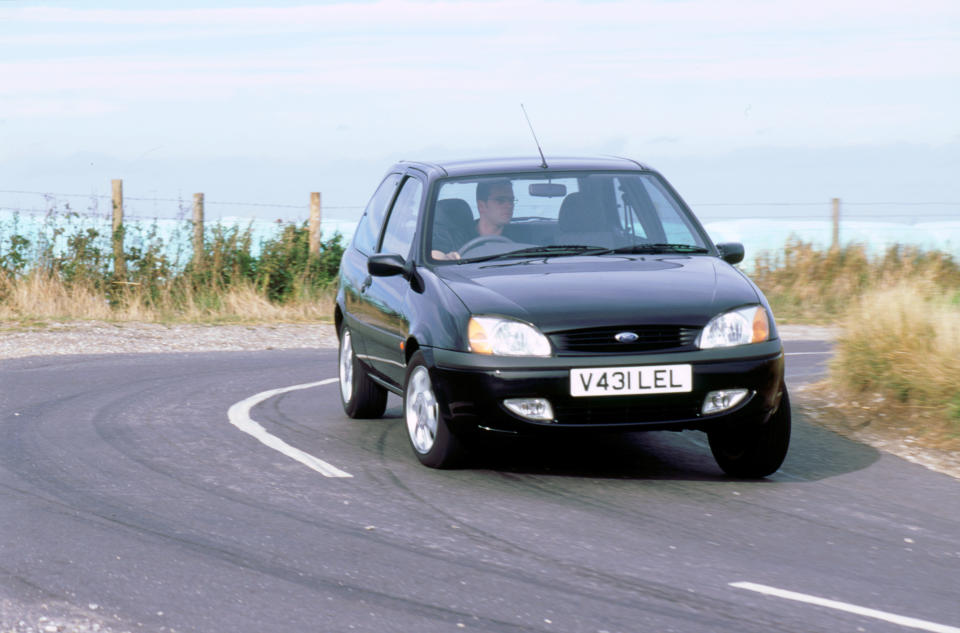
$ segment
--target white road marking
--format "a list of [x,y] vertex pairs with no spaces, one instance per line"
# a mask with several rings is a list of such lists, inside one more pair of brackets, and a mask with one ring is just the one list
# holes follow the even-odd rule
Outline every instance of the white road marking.
[[960,628],[894,614],[855,605],[753,583],[747,582],[736,582],[729,585],[733,587],[757,592],[767,595],[781,598],[834,609],[858,615],[881,620],[902,626],[937,633],[960,633]]
[[327,477],[352,477],[352,475],[330,464],[288,444],[279,438],[270,434],[258,423],[250,417],[250,410],[259,403],[274,396],[292,391],[310,388],[338,382],[337,377],[317,382],[296,385],[262,392],[250,397],[231,406],[228,412],[229,421],[240,430],[252,436],[265,445],[305,465]]

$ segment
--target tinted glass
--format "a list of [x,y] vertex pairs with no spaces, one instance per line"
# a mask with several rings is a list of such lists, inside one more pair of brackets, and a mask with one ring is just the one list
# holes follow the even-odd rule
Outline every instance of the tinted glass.
[[355,232],[353,240],[353,246],[364,253],[370,254],[374,252],[386,212],[401,177],[400,174],[390,174],[385,178],[368,203]]
[[687,215],[679,206],[676,200],[663,186],[658,180],[651,180],[647,192],[655,209],[659,222],[663,227],[666,242],[675,243],[692,244],[696,243],[696,232]]
[[[543,217],[556,219],[564,196],[548,197],[531,195],[529,185],[543,181],[534,179],[514,181],[515,217]],[[468,181],[448,181],[441,187],[439,199],[462,199],[468,201],[473,211],[474,218],[478,217],[476,201],[477,185],[476,179]],[[550,180],[551,184],[565,187],[567,193],[578,192],[579,184],[575,177],[556,177]]]
[[387,253],[395,253],[407,257],[414,237],[422,196],[422,184],[415,178],[407,178],[403,184],[389,217],[380,252]]
[[[682,204],[657,174],[633,172],[567,172],[546,174],[520,173],[446,180],[440,184],[430,232],[432,256],[438,261],[481,256],[533,246],[593,246],[610,249],[642,248],[646,245],[668,243],[700,248],[706,247],[706,240]],[[489,235],[499,235],[499,239],[476,240]],[[462,254],[459,249],[469,242],[470,247]]]

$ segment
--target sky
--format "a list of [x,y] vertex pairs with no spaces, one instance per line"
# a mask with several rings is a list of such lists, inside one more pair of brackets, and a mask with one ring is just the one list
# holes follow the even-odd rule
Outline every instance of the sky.
[[[632,157],[659,169],[699,213],[722,213],[760,203],[824,203],[837,196],[852,204],[885,203],[865,211],[890,212],[895,202],[940,205],[895,207],[898,212],[960,213],[960,3],[955,0],[776,0],[603,0],[333,1],[329,2],[89,1],[0,0],[0,208],[28,208],[42,203],[36,192],[109,195],[111,179],[123,178],[125,195],[139,199],[138,212],[171,215],[166,201],[205,192],[209,213],[236,212],[267,217],[305,212],[310,191],[321,191],[327,212],[348,214],[363,206],[390,165],[397,160],[532,155],[537,152],[519,104],[525,105],[546,155],[614,155]],[[230,208],[226,201],[288,206]]]

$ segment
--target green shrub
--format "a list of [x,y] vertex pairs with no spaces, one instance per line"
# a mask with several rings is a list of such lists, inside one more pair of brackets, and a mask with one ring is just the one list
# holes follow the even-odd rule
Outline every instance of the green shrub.
[[0,225],[0,275],[8,285],[36,273],[62,284],[65,290],[79,288],[99,294],[113,307],[128,306],[135,303],[145,308],[156,307],[166,312],[176,306],[214,313],[222,308],[224,293],[254,287],[270,302],[276,304],[312,300],[319,296],[327,296],[338,275],[339,262],[343,252],[342,235],[336,234],[322,242],[317,254],[309,254],[309,232],[307,223],[278,225],[277,234],[255,245],[251,227],[211,225],[204,232],[202,253],[192,253],[193,224],[185,221],[171,233],[161,234],[157,221],[148,226],[137,224],[119,227],[124,239],[125,274],[119,279],[114,271],[112,230],[103,219],[92,214],[82,216],[67,207],[48,211],[35,235],[26,235],[20,230],[19,215]]
[[7,237],[6,241],[9,246],[5,249],[0,249],[0,268],[10,276],[17,276],[23,273],[29,262],[27,253],[31,243],[30,239],[18,234],[12,234]]
[[319,245],[319,253],[311,257],[309,251],[309,226],[305,223],[301,226],[286,224],[278,238],[264,242],[255,270],[255,281],[271,301],[282,302],[294,297],[306,298],[317,290],[324,290],[336,281],[340,259],[343,253],[342,236],[338,233]]

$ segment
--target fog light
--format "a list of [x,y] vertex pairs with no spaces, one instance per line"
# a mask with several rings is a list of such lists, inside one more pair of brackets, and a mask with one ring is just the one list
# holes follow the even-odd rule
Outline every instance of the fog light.
[[543,398],[516,398],[514,399],[507,399],[502,402],[508,409],[519,416],[530,420],[539,421],[551,421],[555,418],[549,401]]
[[734,407],[744,400],[749,393],[748,389],[732,389],[728,390],[720,390],[709,392],[704,401],[701,413],[705,415],[718,413]]

